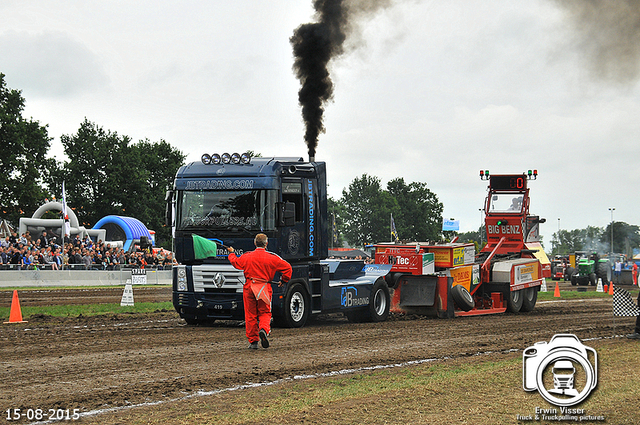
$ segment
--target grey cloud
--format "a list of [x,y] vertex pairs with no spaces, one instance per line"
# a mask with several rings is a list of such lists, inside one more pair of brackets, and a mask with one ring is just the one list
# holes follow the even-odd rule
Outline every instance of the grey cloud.
[[0,34],[0,72],[5,73],[8,86],[21,90],[29,94],[44,97],[66,97],[107,86],[109,82],[108,78],[98,56],[87,48],[83,43],[62,32],[54,31],[47,31],[36,34],[24,32],[8,31]]

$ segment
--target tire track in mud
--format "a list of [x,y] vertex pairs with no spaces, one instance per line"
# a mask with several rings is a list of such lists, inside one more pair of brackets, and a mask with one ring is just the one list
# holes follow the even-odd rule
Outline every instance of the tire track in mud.
[[[614,334],[610,302],[580,301],[541,303],[531,313],[459,318],[444,320],[419,317],[392,316],[389,321],[375,324],[351,324],[339,315],[330,315],[314,321],[303,329],[273,329],[271,349],[256,351],[248,350],[243,328],[236,322],[220,322],[208,327],[186,326],[173,312],[149,314],[68,318],[63,319],[37,318],[29,323],[0,328],[0,396],[3,411],[9,408],[79,408],[83,412],[180,398],[201,391],[212,391],[259,382],[271,382],[299,375],[315,375],[334,371],[408,362],[424,359],[473,356],[479,353],[521,350],[538,341],[549,340],[555,333],[575,333],[580,339],[609,337]],[[616,327],[619,332],[632,322],[616,318]]]

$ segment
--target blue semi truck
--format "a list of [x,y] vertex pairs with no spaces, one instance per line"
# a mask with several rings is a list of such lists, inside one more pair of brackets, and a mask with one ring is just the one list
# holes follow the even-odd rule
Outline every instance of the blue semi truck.
[[[390,271],[391,265],[366,265],[360,260],[328,260],[329,225],[327,211],[326,166],[324,162],[306,161],[300,158],[251,157],[247,154],[203,154],[201,160],[182,166],[177,172],[172,189],[167,192],[166,223],[172,227],[175,256],[179,264],[173,268],[173,305],[180,316],[190,325],[222,319],[244,320],[242,293],[244,274],[229,263],[225,246],[233,246],[239,255],[255,248],[253,242],[256,233],[265,233],[269,239],[268,250],[279,255],[293,266],[292,280],[281,287],[273,285],[272,310],[275,324],[286,327],[302,327],[312,314],[343,312],[350,321],[384,321],[388,317],[390,305],[389,287],[384,278]],[[215,256],[197,260],[194,254],[192,234],[217,242],[218,248]]]

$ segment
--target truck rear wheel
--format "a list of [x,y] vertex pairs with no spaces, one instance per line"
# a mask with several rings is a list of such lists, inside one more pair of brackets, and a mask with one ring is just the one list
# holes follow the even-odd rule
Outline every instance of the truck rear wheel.
[[531,287],[525,289],[521,291],[523,300],[521,310],[519,311],[528,312],[533,310],[537,301],[538,289],[537,287]]
[[475,303],[473,298],[469,292],[464,286],[460,285],[456,285],[451,288],[451,294],[455,304],[462,310],[466,312],[471,310],[475,307]]
[[389,288],[384,279],[378,279],[374,285],[371,294],[369,308],[370,319],[374,322],[380,322],[384,321],[388,318],[390,307],[390,295]]
[[303,327],[308,319],[310,306],[308,295],[304,287],[301,283],[294,283],[289,288],[286,294],[285,299],[283,316],[276,318],[276,324],[284,327],[295,328]]
[[388,318],[390,307],[390,295],[389,288],[385,280],[381,278],[376,281],[372,289],[369,299],[368,309],[360,309],[345,312],[345,315],[349,321],[353,323],[368,322],[380,322],[384,321]]
[[524,298],[523,294],[523,290],[519,290],[515,291],[510,291],[509,295],[507,299],[507,311],[513,313],[517,313],[521,310],[523,303]]

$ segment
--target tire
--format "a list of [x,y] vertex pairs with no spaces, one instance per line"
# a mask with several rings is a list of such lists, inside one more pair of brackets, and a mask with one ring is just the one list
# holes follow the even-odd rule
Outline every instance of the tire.
[[370,294],[368,309],[360,309],[353,311],[349,311],[345,312],[345,315],[349,321],[354,323],[367,322],[381,322],[387,320],[390,309],[390,295],[389,288],[386,282],[383,278],[379,278],[375,283]]
[[529,312],[533,310],[537,301],[538,291],[538,287],[530,287],[522,290],[523,294],[523,301],[522,306],[520,311],[525,312]]
[[577,275],[575,272],[571,274],[571,278],[570,278],[572,287],[577,285]]
[[523,290],[519,290],[517,291],[510,291],[509,295],[507,298],[507,311],[514,313],[518,313],[521,309],[523,304],[524,298]]
[[469,292],[464,286],[460,285],[456,285],[451,288],[451,294],[455,304],[462,310],[466,312],[472,310],[475,306],[475,302],[473,298]]
[[596,274],[598,278],[602,279],[603,283],[607,283],[611,282],[612,278],[612,271],[611,264],[609,260],[605,261],[599,262],[596,265]]
[[304,326],[310,314],[310,304],[309,297],[305,288],[301,283],[293,283],[288,289],[286,293],[284,307],[283,316],[277,318],[276,323],[284,327],[295,328],[299,328]]
[[564,280],[567,281],[571,280],[571,276],[572,276],[574,272],[574,268],[572,267],[568,267],[565,272],[565,275]]
[[597,277],[596,273],[591,273],[589,276],[589,282],[592,286],[596,286],[597,282]]
[[387,320],[390,309],[390,293],[389,288],[384,279],[378,279],[373,287],[370,298],[369,309],[370,320],[373,322],[381,322]]
[[389,273],[384,278],[389,288],[397,288],[398,283],[400,279],[404,274],[405,273]]

